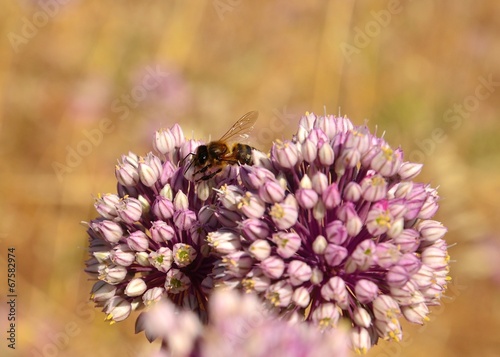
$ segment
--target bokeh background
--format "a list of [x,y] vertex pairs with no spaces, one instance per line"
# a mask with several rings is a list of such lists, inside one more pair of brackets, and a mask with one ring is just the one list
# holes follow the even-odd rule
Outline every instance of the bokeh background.
[[[452,0],[388,1],[276,1],[262,2],[242,0],[175,1],[132,1],[22,0],[4,3],[0,15],[0,168],[0,310],[0,356],[143,356],[159,347],[146,341],[143,334],[134,335],[134,317],[109,327],[102,313],[88,302],[91,283],[83,272],[87,240],[84,228],[78,222],[94,217],[92,194],[115,192],[114,165],[118,156],[131,150],[141,155],[151,150],[150,138],[155,129],[181,123],[187,136],[203,139],[219,137],[241,114],[257,109],[261,115],[253,135],[253,146],[267,150],[274,138],[288,138],[295,130],[299,117],[306,111],[347,115],[357,124],[366,123],[394,146],[402,145],[408,159],[426,163],[419,179],[438,187],[442,200],[438,218],[448,227],[453,280],[441,307],[432,309],[431,321],[423,327],[405,324],[402,344],[383,342],[371,350],[368,356],[500,356],[500,228],[500,158],[500,8],[495,1]],[[6,259],[8,247],[15,247],[17,263],[17,350],[7,350]]]

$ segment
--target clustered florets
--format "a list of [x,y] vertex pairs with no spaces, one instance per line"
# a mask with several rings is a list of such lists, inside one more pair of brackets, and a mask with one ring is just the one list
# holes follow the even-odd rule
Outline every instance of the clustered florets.
[[[208,234],[208,242],[224,256],[225,284],[260,294],[268,303],[290,318],[309,321],[323,329],[336,327],[342,317],[351,321],[353,347],[360,352],[367,351],[379,338],[401,340],[402,334],[398,318],[401,314],[412,323],[423,323],[428,313],[428,305],[436,304],[444,291],[448,278],[448,257],[444,235],[447,229],[440,223],[431,219],[438,207],[436,190],[411,180],[420,172],[422,165],[403,161],[402,150],[392,149],[383,139],[370,134],[366,127],[354,127],[347,118],[317,117],[311,114],[301,118],[298,132],[292,140],[274,143],[269,161],[262,166],[244,167],[240,169],[241,184],[224,187],[218,192],[222,205],[243,215],[237,230],[219,230]],[[226,242],[223,251],[219,249],[222,241]]]
[[255,166],[230,166],[210,180],[196,184],[184,177],[185,170],[182,159],[194,151],[199,142],[185,140],[179,126],[157,132],[153,146],[162,159],[150,153],[144,159],[132,154],[125,156],[117,167],[118,195],[108,194],[97,199],[96,208],[101,217],[89,223],[90,248],[92,255],[87,270],[100,278],[93,288],[93,299],[116,321],[126,318],[132,309],[159,299],[165,293],[174,302],[197,311],[204,321],[208,296],[214,285],[224,285],[259,294],[270,308],[289,320],[310,322],[322,330],[336,329],[341,318],[350,324],[350,343],[356,352],[365,353],[379,338],[399,340],[403,337],[398,318],[402,315],[411,322],[421,324],[427,319],[428,307],[439,302],[449,278],[447,243],[442,239],[447,230],[441,223],[431,219],[439,207],[436,189],[413,180],[421,171],[422,165],[403,161],[401,149],[392,149],[383,139],[371,134],[367,127],[356,127],[346,118],[308,114],[300,120],[298,132],[291,140],[275,141],[268,158],[255,151]]
[[[131,311],[151,304],[166,294],[176,305],[187,307],[197,312],[202,320],[206,320],[206,303],[213,286],[213,272],[218,257],[212,253],[205,239],[207,233],[227,225],[228,221],[234,222],[233,212],[225,212],[222,208],[215,212],[216,196],[206,182],[198,185],[184,178],[184,167],[178,164],[200,144],[192,140],[185,140],[180,127],[176,125],[172,129],[157,131],[153,145],[159,156],[150,152],[143,158],[131,153],[123,156],[115,171],[118,182],[118,194],[107,194],[96,198],[95,207],[100,216],[88,223],[91,259],[87,263],[87,271],[98,279],[92,290],[92,298],[98,306],[103,306],[110,321],[120,321],[128,317]],[[210,184],[234,183],[231,172],[232,168],[228,167],[224,175],[220,176]]]

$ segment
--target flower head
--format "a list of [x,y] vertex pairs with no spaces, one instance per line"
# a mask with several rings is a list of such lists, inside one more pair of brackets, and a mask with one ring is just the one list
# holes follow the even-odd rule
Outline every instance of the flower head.
[[[86,271],[98,280],[92,288],[92,298],[111,322],[123,321],[135,310],[168,297],[159,307],[138,317],[136,331],[145,330],[149,340],[161,337],[165,352],[175,355],[206,356],[256,356],[279,355],[316,356],[329,354],[344,355],[347,343],[355,352],[364,353],[380,339],[402,340],[401,317],[419,325],[428,320],[429,306],[438,304],[449,280],[449,258],[445,241],[446,227],[432,219],[438,208],[438,194],[434,188],[415,180],[423,165],[404,161],[402,150],[393,148],[382,138],[370,133],[366,126],[357,127],[347,118],[306,114],[300,121],[298,131],[291,140],[276,141],[268,156],[253,150],[253,166],[236,164],[199,166],[196,159],[185,163],[187,157],[195,152],[200,143],[186,139],[178,125],[155,133],[153,144],[157,154],[149,153],[142,157],[131,153],[124,155],[116,167],[117,193],[97,196],[95,207],[100,216],[88,223],[90,257]],[[254,294],[244,295],[233,292],[215,293],[209,303],[209,296],[216,285],[223,285]],[[204,175],[200,181],[193,179],[199,172]]]
[[[448,278],[448,258],[446,242],[442,239],[447,229],[440,223],[431,219],[438,207],[436,190],[424,184],[412,181],[423,165],[403,161],[403,152],[390,146],[385,140],[370,133],[367,127],[356,127],[346,118],[308,114],[301,119],[298,132],[292,140],[276,142],[271,150],[270,163],[266,168],[259,166],[245,166],[240,169],[242,186],[228,186],[226,192],[237,192],[236,202],[226,207],[241,216],[238,227],[210,234],[219,238],[208,241],[215,250],[228,257],[222,261],[223,272],[221,280],[228,285],[257,293],[282,314],[292,319],[300,317],[324,330],[337,326],[341,318],[349,319],[352,325],[351,340],[354,350],[364,352],[380,338],[400,340],[402,335],[398,318],[402,315],[410,321],[420,323],[426,320],[427,306],[437,304],[445,289]],[[219,200],[226,201],[226,193],[220,192]],[[239,240],[226,238],[242,236]]]
[[115,171],[118,182],[118,193],[99,196],[96,200],[95,207],[100,216],[88,223],[91,257],[87,263],[87,272],[98,279],[93,288],[92,297],[98,306],[103,306],[111,321],[120,321],[126,318],[132,310],[148,305],[166,295],[177,305],[188,307],[198,313],[202,320],[206,320],[206,310],[207,296],[213,285],[213,270],[218,257],[211,252],[206,240],[207,233],[214,231],[228,221],[232,212],[215,211],[214,205],[219,204],[210,186],[216,187],[236,181],[223,172],[209,182],[203,182],[197,185],[184,177],[185,169],[184,158],[196,148],[197,142],[185,139],[181,128],[177,125],[170,129],[162,129],[155,134],[153,145],[159,154],[148,153],[144,158],[131,153],[123,156]]

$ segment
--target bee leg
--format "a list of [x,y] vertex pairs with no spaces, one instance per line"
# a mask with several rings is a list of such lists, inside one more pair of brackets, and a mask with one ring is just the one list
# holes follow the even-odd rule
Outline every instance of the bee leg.
[[194,176],[201,173],[203,174],[213,165],[207,165],[203,167],[197,171],[193,174]]
[[199,179],[195,181],[197,182],[202,181],[206,181],[212,178],[216,175],[222,171],[222,168],[220,168],[216,171],[215,171],[208,175],[203,176]]

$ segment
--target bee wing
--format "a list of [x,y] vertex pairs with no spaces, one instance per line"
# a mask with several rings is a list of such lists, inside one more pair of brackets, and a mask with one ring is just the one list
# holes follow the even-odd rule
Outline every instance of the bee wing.
[[233,125],[219,140],[220,141],[229,142],[239,140],[237,139],[243,140],[248,138],[249,134],[253,127],[258,117],[258,111],[252,111],[247,113],[237,120]]

